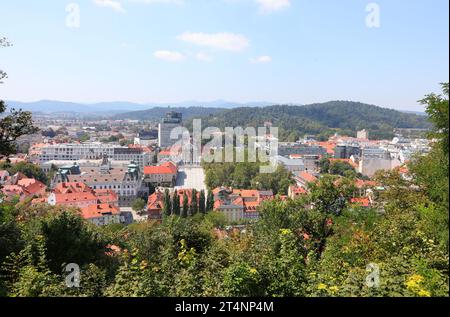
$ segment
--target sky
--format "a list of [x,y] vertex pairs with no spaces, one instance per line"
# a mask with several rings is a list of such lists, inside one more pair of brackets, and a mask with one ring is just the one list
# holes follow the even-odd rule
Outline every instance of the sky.
[[221,99],[238,102],[262,101],[305,104],[333,100],[353,100],[403,110],[420,111],[424,109],[416,102],[429,92],[440,92],[439,83],[449,81],[449,4],[448,0],[235,0],[13,0],[0,0],[0,37],[7,37],[14,46],[0,49],[0,68],[10,76],[0,88],[0,97],[7,100],[32,101],[46,99],[89,103],[110,101],[151,102],[178,102],[190,100],[207,101]]

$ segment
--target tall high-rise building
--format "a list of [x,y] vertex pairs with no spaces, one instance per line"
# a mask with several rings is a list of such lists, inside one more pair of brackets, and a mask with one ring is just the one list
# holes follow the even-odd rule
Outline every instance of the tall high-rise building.
[[367,130],[363,129],[363,130],[357,132],[357,138],[360,139],[367,139],[365,140],[369,139],[369,132]]
[[171,139],[170,136],[172,130],[178,127],[182,127],[182,114],[177,112],[172,111],[167,113],[165,118],[162,119],[159,125],[158,137],[159,143],[159,148],[165,148],[169,147],[173,145],[178,141],[181,136],[177,139]]

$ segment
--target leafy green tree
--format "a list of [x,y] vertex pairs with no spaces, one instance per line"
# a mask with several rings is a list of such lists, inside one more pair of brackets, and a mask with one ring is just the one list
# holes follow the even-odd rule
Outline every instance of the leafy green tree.
[[253,268],[247,263],[242,263],[237,262],[232,264],[225,270],[224,277],[224,281],[223,281],[227,296],[236,297],[242,297],[261,296],[260,280],[261,278],[257,270]]
[[39,129],[33,125],[31,113],[20,110],[11,109],[9,115],[3,116],[6,111],[6,105],[4,101],[0,100],[0,114],[2,117],[0,120],[0,153],[5,156],[16,153],[17,149],[17,145],[16,142],[19,137],[30,134],[36,133]]
[[192,193],[191,202],[189,208],[189,214],[191,215],[195,215],[198,211],[198,202],[197,191],[196,189],[192,189]]
[[328,172],[333,175],[347,176],[356,176],[356,172],[353,166],[346,162],[335,161],[330,164]]
[[443,92],[443,95],[430,94],[420,101],[422,104],[427,105],[426,112],[428,114],[429,118],[432,123],[434,128],[431,137],[437,138],[441,146],[442,150],[448,157],[449,151],[449,86],[449,82],[441,84]]
[[10,175],[13,175],[19,172],[30,178],[34,178],[40,181],[45,184],[48,184],[49,180],[45,173],[41,170],[39,166],[31,163],[25,162],[21,162],[14,164],[9,163],[11,162],[6,161],[0,163],[0,169],[4,169],[8,171]]
[[297,244],[297,240],[293,232],[288,229],[280,229],[279,239],[280,247],[278,252],[276,252],[275,256],[268,261],[267,265],[267,269],[270,282],[267,288],[267,292],[270,296],[281,297],[298,297],[305,296],[305,292],[307,284],[306,265],[302,259],[303,257],[298,248]]
[[57,275],[51,272],[47,265],[47,261],[45,243],[42,236],[36,236],[36,247],[37,259],[35,260],[31,247],[29,246],[22,251],[20,257],[23,259],[16,262],[19,265],[15,267],[10,267],[12,274],[17,276],[13,280],[9,293],[9,296],[14,297],[42,297],[57,296],[63,292],[61,283],[59,280]]
[[146,203],[144,199],[140,198],[134,200],[132,204],[132,209],[139,214],[143,213],[146,207]]
[[186,218],[188,216],[189,208],[189,200],[185,190],[183,196],[183,200],[182,213],[182,217]]
[[330,161],[327,157],[323,157],[325,158],[320,159],[319,164],[319,166],[321,173],[326,174],[328,174],[330,169]]
[[350,180],[345,178],[337,179],[331,176],[325,175],[318,181],[320,182],[310,184],[311,200],[317,210],[323,213],[329,214],[340,215],[355,191],[354,183]]
[[198,209],[199,207],[199,212],[203,214],[206,212],[206,204],[205,191],[203,190],[202,189],[199,196]]
[[180,198],[176,189],[173,195],[172,204],[172,210],[174,215],[181,216]]
[[215,210],[214,209],[214,196],[212,191],[210,189],[208,192],[206,206],[206,210],[207,212]]
[[[22,237],[20,228],[15,219],[14,205],[9,203],[0,203],[0,246],[1,244],[0,253],[0,264],[4,263],[3,262],[9,254],[19,252],[23,248],[24,244]],[[0,270],[0,276],[1,274],[1,268]]]
[[170,193],[169,189],[166,189],[164,193],[163,204],[163,214],[166,216],[170,216],[172,213],[172,207]]
[[[81,266],[85,264],[101,261],[104,257],[107,242],[103,240],[102,236],[97,233],[94,228],[87,224],[80,216],[68,211],[64,211],[59,214],[50,214],[42,218],[38,218],[35,228],[30,226],[30,234],[42,235],[48,261],[48,267],[55,273],[60,273],[63,264],[76,263]],[[31,231],[37,229],[37,233]]]

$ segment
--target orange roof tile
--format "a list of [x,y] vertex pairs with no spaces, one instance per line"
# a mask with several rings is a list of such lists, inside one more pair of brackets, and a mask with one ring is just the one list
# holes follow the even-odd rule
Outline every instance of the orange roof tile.
[[305,171],[303,171],[298,173],[298,176],[304,180],[309,183],[313,183],[317,181],[318,179],[313,175]]
[[120,214],[120,209],[116,206],[108,204],[98,204],[94,205],[91,205],[87,207],[81,208],[81,213],[83,218],[86,219],[96,218],[101,217],[106,214],[109,214],[116,215]]
[[145,175],[156,174],[175,174],[177,173],[177,169],[176,165],[170,162],[165,162],[167,163],[164,163],[159,166],[145,166],[144,169],[144,173]]

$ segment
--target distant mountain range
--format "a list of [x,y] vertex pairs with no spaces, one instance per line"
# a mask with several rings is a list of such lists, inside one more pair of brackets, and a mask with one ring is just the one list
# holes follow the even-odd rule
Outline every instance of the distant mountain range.
[[274,104],[269,102],[255,102],[243,103],[231,102],[223,100],[219,100],[206,102],[190,101],[175,103],[151,103],[143,104],[128,102],[110,102],[94,103],[90,104],[58,101],[50,100],[40,100],[42,101],[30,102],[7,101],[8,108],[12,108],[21,109],[37,113],[89,113],[105,115],[111,115],[135,111],[139,111],[157,108],[168,108],[166,107],[181,108],[197,107],[212,108],[229,109],[246,106],[254,107],[268,106]]

